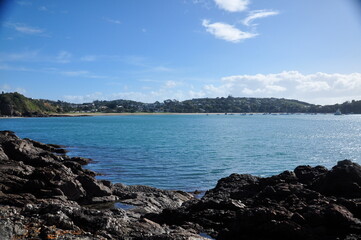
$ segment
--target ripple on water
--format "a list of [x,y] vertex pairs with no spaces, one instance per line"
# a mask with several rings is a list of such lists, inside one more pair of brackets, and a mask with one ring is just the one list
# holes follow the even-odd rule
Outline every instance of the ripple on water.
[[127,184],[144,184],[156,187],[192,191],[197,189],[204,190],[214,187],[218,179],[235,172],[252,174],[260,176],[267,176],[279,173],[285,170],[292,170],[299,165],[324,165],[329,168],[339,160],[348,159],[361,163],[361,115],[354,115],[338,117],[333,115],[303,115],[269,116],[255,115],[248,117],[238,115],[230,116],[219,115],[201,116],[118,116],[83,118],[0,119],[0,129],[8,129],[14,131],[21,137],[26,137],[47,143],[54,143],[69,146],[70,156],[79,156],[92,158],[96,161],[86,167],[103,174],[100,178]]

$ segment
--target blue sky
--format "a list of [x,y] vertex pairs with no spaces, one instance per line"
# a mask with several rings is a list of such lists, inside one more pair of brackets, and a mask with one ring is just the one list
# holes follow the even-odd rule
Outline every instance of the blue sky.
[[0,32],[0,90],[21,92],[30,97],[75,102],[87,102],[95,100],[128,99],[146,102],[162,101],[166,99],[182,100],[203,97],[219,97],[231,95],[235,97],[280,97],[297,99],[318,104],[331,104],[361,98],[361,9],[356,0],[302,0],[297,1],[283,0],[109,0],[76,1],[63,0],[13,0],[2,6]]

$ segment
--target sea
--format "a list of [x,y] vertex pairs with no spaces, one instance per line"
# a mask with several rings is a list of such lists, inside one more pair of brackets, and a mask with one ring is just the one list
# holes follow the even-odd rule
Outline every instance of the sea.
[[33,139],[41,142],[65,145],[71,156],[79,156],[93,159],[93,162],[85,167],[101,174],[97,178],[134,185],[147,185],[165,189],[191,191],[199,190],[203,191],[214,187],[219,179],[234,173],[250,174],[263,177],[281,173],[286,170],[292,170],[299,165],[321,165],[331,168],[340,160],[349,159],[361,164],[361,115],[306,115],[302,114],[284,115],[264,115],[260,114],[248,115],[201,114],[197,115],[140,115],[118,116],[27,118],[11,118],[0,119],[0,130],[12,130],[20,137]]

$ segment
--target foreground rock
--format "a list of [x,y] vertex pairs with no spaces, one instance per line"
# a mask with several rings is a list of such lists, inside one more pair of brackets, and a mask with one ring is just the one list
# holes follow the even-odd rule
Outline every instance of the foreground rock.
[[[114,185],[108,181],[100,181],[93,178],[96,174],[89,170],[83,169],[82,165],[89,163],[90,159],[76,157],[72,158],[65,155],[66,151],[61,146],[45,144],[28,139],[21,139],[9,131],[1,131],[0,136],[0,240],[13,239],[202,239],[195,230],[161,225],[144,217],[143,213],[159,213],[165,208],[177,208],[185,201],[190,200],[193,196],[183,192],[161,190],[145,186],[127,186],[120,184]],[[121,201],[135,206],[130,211],[113,207]]]
[[164,210],[162,214],[150,216],[153,220],[162,223],[192,228],[207,232],[216,239],[336,239],[361,239],[361,166],[348,160],[343,160],[329,171],[323,167],[298,166],[293,172],[287,171],[273,177],[263,178],[246,175],[233,174],[220,180],[215,188],[206,192],[202,199],[189,201],[179,208],[171,210]]

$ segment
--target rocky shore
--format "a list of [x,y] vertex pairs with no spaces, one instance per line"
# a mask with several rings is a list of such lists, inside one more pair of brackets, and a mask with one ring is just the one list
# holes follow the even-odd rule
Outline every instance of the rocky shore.
[[195,198],[192,194],[180,191],[168,191],[146,186],[128,186],[120,183],[116,184],[95,178],[96,173],[82,167],[92,160],[84,158],[67,156],[63,146],[42,143],[28,139],[21,139],[9,131],[0,131],[0,239],[79,239],[83,240],[100,239],[253,239],[261,240],[270,239],[361,239],[361,166],[348,160],[341,161],[330,170],[323,167],[298,166],[294,171],[287,171],[275,176],[264,178],[243,174],[234,174],[219,180],[215,188],[208,190],[201,199]]

